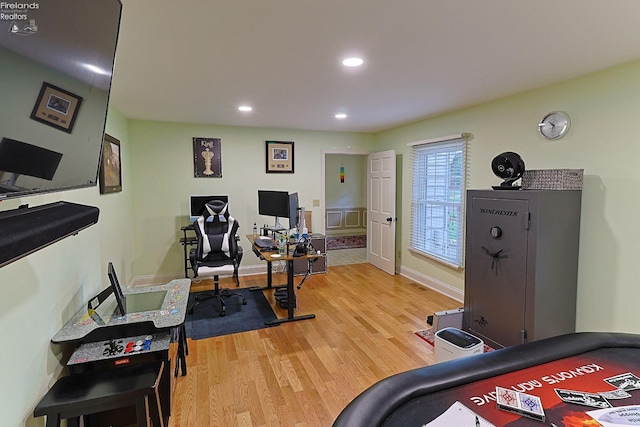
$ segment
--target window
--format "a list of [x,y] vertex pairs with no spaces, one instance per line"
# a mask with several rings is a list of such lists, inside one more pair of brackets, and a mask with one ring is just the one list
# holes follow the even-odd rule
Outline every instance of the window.
[[413,177],[412,194],[410,250],[420,253],[457,268],[461,268],[463,264],[464,230],[464,201],[466,185],[466,135],[457,135],[434,140],[422,141],[409,144],[412,148],[412,171]]

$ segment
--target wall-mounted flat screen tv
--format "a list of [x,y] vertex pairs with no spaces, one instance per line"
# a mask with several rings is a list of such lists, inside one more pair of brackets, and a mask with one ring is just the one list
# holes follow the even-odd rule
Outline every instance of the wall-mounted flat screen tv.
[[23,197],[34,194],[96,185],[114,64],[122,6],[119,0],[42,0],[35,2],[7,2],[0,4],[0,11],[4,18],[0,22],[0,175],[0,199]]

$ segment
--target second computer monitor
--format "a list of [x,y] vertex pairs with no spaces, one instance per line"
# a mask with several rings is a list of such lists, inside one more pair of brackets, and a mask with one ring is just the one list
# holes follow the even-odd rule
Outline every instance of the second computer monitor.
[[219,200],[228,203],[228,195],[211,195],[207,196],[197,195],[191,195],[189,199],[190,213],[190,221],[193,222],[204,213],[206,203],[212,200]]
[[289,223],[289,229],[293,228],[298,227],[299,221],[300,220],[299,215],[299,204],[298,193],[290,193],[289,196],[289,217],[288,215]]

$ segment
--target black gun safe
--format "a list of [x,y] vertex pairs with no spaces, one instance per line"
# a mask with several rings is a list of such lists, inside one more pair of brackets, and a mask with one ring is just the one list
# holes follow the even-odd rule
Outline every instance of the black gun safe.
[[569,190],[468,190],[466,213],[466,253],[463,329],[484,340],[488,345],[499,348],[541,339],[575,331],[577,279],[581,204],[581,191]]

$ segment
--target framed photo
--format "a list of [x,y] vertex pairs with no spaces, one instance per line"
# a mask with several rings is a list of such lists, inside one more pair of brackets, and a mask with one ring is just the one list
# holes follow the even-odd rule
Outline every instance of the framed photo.
[[118,192],[122,190],[121,165],[121,150],[120,141],[106,133],[105,135],[102,146],[102,155],[101,157],[99,178],[100,184],[100,194]]
[[270,141],[266,141],[266,173],[294,173],[294,142]]
[[194,177],[211,177],[218,178],[222,177],[221,150],[221,140],[218,138],[211,138],[193,137],[193,144],[194,168]]
[[35,105],[30,117],[34,120],[38,121],[68,133],[72,132],[78,113],[83,98],[65,90],[45,82],[42,86]]

